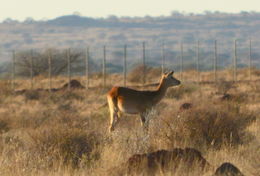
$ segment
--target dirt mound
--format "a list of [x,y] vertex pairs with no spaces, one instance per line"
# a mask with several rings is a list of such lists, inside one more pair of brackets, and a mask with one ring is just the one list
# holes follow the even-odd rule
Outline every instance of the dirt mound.
[[225,93],[221,98],[221,100],[230,100],[234,99],[234,96],[230,94]]
[[[48,91],[55,92],[62,90],[64,90],[68,89],[69,84],[70,84],[70,88],[73,89],[81,89],[85,88],[78,80],[74,80],[74,79],[69,82],[70,83],[65,83],[62,87],[58,88],[52,88],[51,90],[47,89],[43,89],[41,88],[30,90],[32,89],[25,89],[17,90],[14,92],[18,95],[23,94],[29,95],[33,95],[31,94],[35,95],[40,92],[44,92]],[[30,97],[29,99],[31,99]]]
[[136,154],[129,158],[127,162],[127,170],[128,174],[138,175],[142,174],[149,175],[153,175],[158,171],[165,171],[175,169],[179,166],[185,164],[186,167],[187,165],[187,169],[191,169],[194,165],[198,166],[203,170],[209,167],[209,165],[207,161],[206,161],[198,150],[191,148],[187,148],[183,149],[179,148],[174,149],[170,151],[166,150],[159,150],[155,152],[142,154]]
[[215,174],[212,176],[244,176],[241,172],[237,167],[230,163],[226,162],[227,163],[223,163],[218,169],[217,167]]
[[70,84],[70,88],[75,89],[79,89],[86,88],[77,80],[74,79],[72,80],[68,83],[66,83],[60,88],[63,89],[68,88]]
[[248,95],[245,93],[243,93],[231,94],[226,93],[220,97],[220,100],[223,101],[233,101],[240,102],[240,103],[245,101],[246,100],[247,100]]
[[194,106],[190,103],[186,103],[188,102],[184,103],[180,106],[179,110],[182,111],[184,111],[192,108]]

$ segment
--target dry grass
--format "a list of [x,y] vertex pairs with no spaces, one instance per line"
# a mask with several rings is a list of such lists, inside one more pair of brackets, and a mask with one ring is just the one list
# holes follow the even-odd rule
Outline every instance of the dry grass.
[[248,142],[253,137],[246,132],[246,128],[256,120],[256,116],[254,113],[248,112],[242,109],[241,106],[233,102],[226,102],[219,104],[211,102],[209,99],[204,99],[201,103],[197,102],[193,104],[196,104],[191,109],[180,112],[168,111],[170,114],[166,114],[162,117],[163,123],[161,127],[156,127],[162,129],[158,135],[165,139],[169,146],[174,146],[177,144],[181,145],[185,140],[185,144],[198,148],[204,151],[210,148],[219,149],[225,146],[230,146],[234,147],[241,144]]
[[[149,137],[144,133],[140,125],[139,116],[123,115],[114,133],[108,134],[109,115],[108,108],[102,106],[106,100],[105,94],[109,88],[98,88],[86,90],[61,91],[53,93],[32,91],[19,95],[13,94],[10,90],[10,83],[1,81],[0,93],[0,175],[82,175],[125,175],[125,164],[130,155],[151,152],[163,149],[170,150],[177,147],[183,148],[188,147],[196,148],[211,165],[212,169],[203,174],[195,165],[193,171],[189,173],[183,164],[176,169],[155,173],[157,175],[212,175],[214,170],[224,162],[230,162],[234,164],[246,175],[255,176],[259,173],[260,153],[260,110],[260,82],[230,84],[204,85],[192,84],[184,82],[182,86],[170,89],[161,103],[153,109],[149,116],[151,124],[149,130]],[[53,80],[53,87],[59,87],[67,81],[61,77]],[[19,90],[30,87],[24,81],[17,81],[16,85]],[[117,75],[111,75],[108,82],[112,84],[121,77]],[[180,106],[184,103],[192,104],[191,108],[184,110],[180,110]],[[222,100],[221,98],[226,92],[236,98]],[[157,79],[160,73],[155,72],[148,80],[152,81]],[[38,86],[46,84],[48,80],[39,80]],[[258,72],[254,71],[253,77],[257,80]],[[84,78],[77,78],[83,84]],[[128,83],[132,86],[137,83]]]

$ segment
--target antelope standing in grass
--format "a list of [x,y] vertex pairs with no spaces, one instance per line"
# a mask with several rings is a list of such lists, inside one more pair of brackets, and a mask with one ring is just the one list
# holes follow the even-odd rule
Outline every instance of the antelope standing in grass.
[[139,114],[141,118],[141,123],[147,130],[148,128],[148,119],[146,118],[148,113],[152,108],[154,106],[164,97],[167,90],[170,87],[178,85],[182,82],[173,77],[173,71],[171,71],[171,72],[163,74],[160,80],[160,82],[156,90],[154,91],[141,91],[128,88],[124,87],[114,87],[108,92],[107,97],[110,113],[110,132],[113,131],[118,120],[120,114],[119,113],[121,112],[131,114]]

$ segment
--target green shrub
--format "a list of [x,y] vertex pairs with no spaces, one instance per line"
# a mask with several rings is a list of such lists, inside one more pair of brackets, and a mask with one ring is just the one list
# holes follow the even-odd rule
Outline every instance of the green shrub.
[[0,119],[0,134],[5,132],[9,131],[9,127],[10,129],[8,121],[4,119]]

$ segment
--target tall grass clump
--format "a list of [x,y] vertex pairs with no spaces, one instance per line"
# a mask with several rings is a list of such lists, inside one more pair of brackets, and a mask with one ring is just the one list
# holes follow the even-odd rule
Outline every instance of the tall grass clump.
[[[79,168],[83,168],[87,169],[94,165],[95,161],[99,160],[100,154],[100,148],[101,138],[99,134],[95,132],[81,130],[74,128],[67,128],[64,126],[57,125],[56,127],[48,127],[39,129],[21,130],[20,132],[10,133],[3,136],[0,144],[1,158],[6,158],[2,164],[1,168],[5,168],[6,172],[11,173],[13,163],[15,163],[15,172],[20,172],[33,173],[37,175],[37,171],[46,171],[69,168],[77,169]],[[21,173],[19,174],[23,175],[25,174]]]
[[33,136],[36,142],[35,149],[39,147],[39,151],[44,157],[55,156],[56,160],[55,162],[61,162],[65,166],[70,166],[74,168],[81,167],[86,167],[91,165],[95,161],[99,159],[99,145],[101,142],[101,136],[97,133],[74,128],[66,129],[61,128],[54,129],[48,129],[38,130],[38,134]]
[[213,103],[209,101],[204,101],[205,103],[200,104],[193,108],[185,111],[179,112],[178,116],[164,118],[164,125],[167,127],[163,130],[163,135],[166,139],[170,145],[179,144],[184,142],[188,145],[198,148],[209,148],[220,149],[221,147],[226,145],[234,147],[244,143],[251,139],[251,137],[247,131],[247,127],[256,119],[256,116],[248,111],[244,110],[240,105],[230,102],[224,103]]

